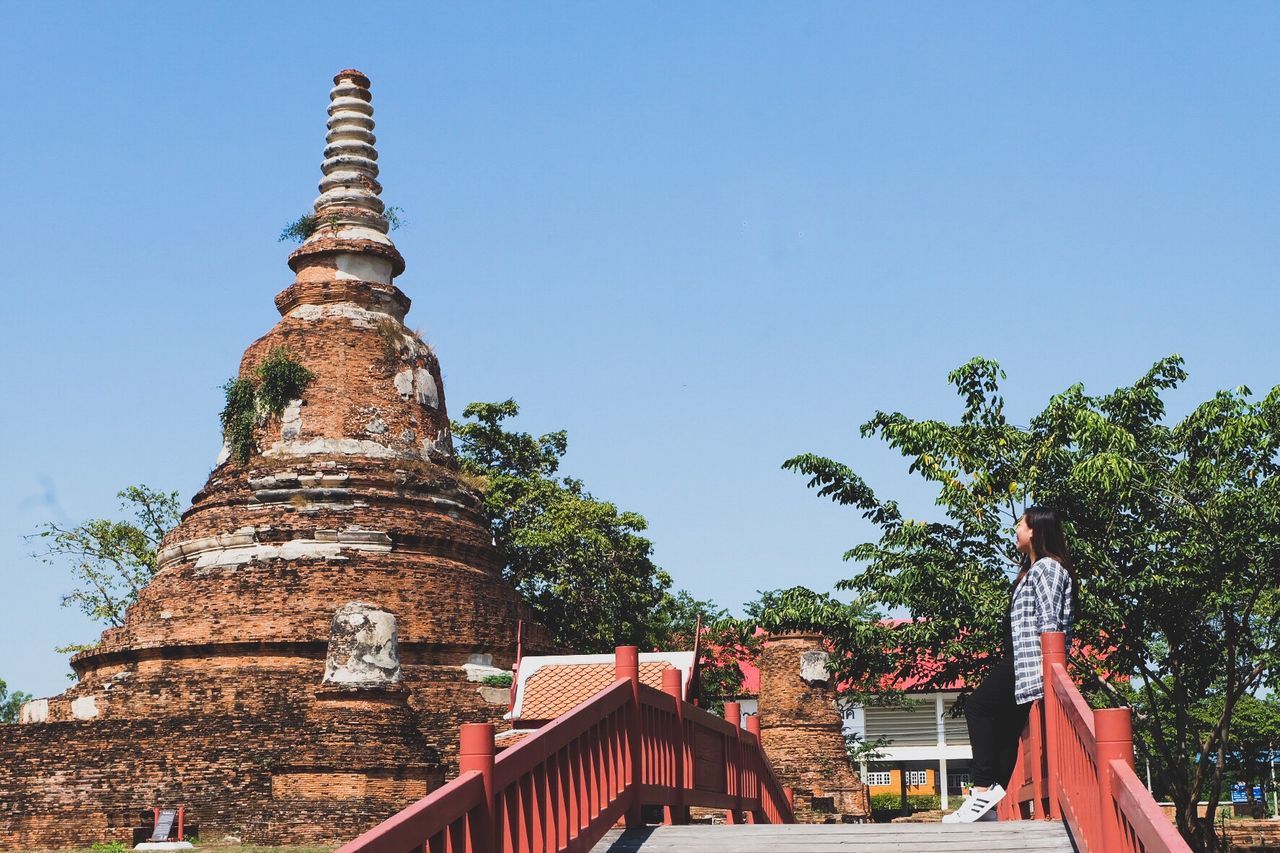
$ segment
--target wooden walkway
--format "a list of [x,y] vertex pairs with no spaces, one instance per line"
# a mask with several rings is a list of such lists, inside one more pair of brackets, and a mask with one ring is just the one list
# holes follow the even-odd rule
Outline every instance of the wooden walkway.
[[1027,851],[1031,853],[1072,853],[1075,849],[1064,825],[1059,822],[1037,821],[1013,821],[957,825],[928,824],[788,825],[655,826],[637,830],[611,830],[591,853],[790,853],[838,851],[845,853],[942,853],[969,851]]

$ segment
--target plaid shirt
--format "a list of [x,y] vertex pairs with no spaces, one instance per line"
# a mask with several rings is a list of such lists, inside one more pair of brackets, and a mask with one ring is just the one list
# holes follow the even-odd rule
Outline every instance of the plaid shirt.
[[1040,633],[1058,631],[1069,632],[1073,621],[1071,576],[1063,566],[1052,558],[1042,558],[1033,564],[1022,581],[1013,591],[1010,613],[1015,679],[1015,703],[1024,704],[1044,696]]

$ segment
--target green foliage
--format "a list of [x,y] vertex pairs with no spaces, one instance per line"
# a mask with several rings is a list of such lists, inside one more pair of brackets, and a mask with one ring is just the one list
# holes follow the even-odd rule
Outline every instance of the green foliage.
[[97,842],[92,845],[90,849],[96,853],[127,853],[131,848],[122,842],[115,841],[111,842]]
[[640,534],[648,527],[643,517],[593,497],[579,480],[557,476],[560,460],[568,446],[564,430],[537,437],[507,430],[504,422],[519,412],[514,400],[497,403],[471,403],[462,414],[471,421],[453,423],[463,473],[485,478],[484,502],[494,537],[504,562],[504,574],[531,606],[558,646],[578,652],[606,652],[621,644],[645,645],[652,636],[653,613],[662,605],[671,578],[651,561],[652,544]]
[[227,381],[223,386],[225,404],[220,416],[224,438],[236,458],[241,462],[246,462],[258,450],[254,433],[258,419],[256,404],[255,385],[251,379],[234,378]]
[[[940,519],[906,518],[895,501],[881,499],[850,467],[810,453],[793,457],[783,467],[804,474],[819,494],[856,509],[879,529],[879,541],[860,544],[846,554],[861,570],[838,587],[853,594],[853,608],[908,612],[914,620],[891,629],[872,627],[827,601],[784,597],[772,608],[779,622],[820,628],[836,646],[841,674],[873,690],[882,678],[917,677],[936,686],[959,677],[977,684],[1000,638],[1011,576],[1019,566],[1011,531],[1024,506],[1034,501],[1063,511],[1079,580],[1076,637],[1087,645],[1073,654],[1073,669],[1091,691],[1116,703],[1133,697],[1139,734],[1148,740],[1152,767],[1178,807],[1178,827],[1195,849],[1213,850],[1212,819],[1195,817],[1196,800],[1219,801],[1236,708],[1259,689],[1278,686],[1277,641],[1280,630],[1280,463],[1280,386],[1259,400],[1246,388],[1219,392],[1178,423],[1166,423],[1163,395],[1187,379],[1179,356],[1160,360],[1131,386],[1093,397],[1078,384],[1053,397],[1026,428],[1008,423],[998,387],[1004,372],[991,360],[975,359],[949,375],[962,401],[959,421],[921,420],[879,411],[862,427],[862,435],[878,437],[906,458],[909,470],[935,486]],[[1194,706],[1204,696],[1218,697],[1207,726],[1196,721]],[[865,644],[889,630],[885,659],[868,658]],[[1115,675],[1134,678],[1132,692],[1117,686]]]
[[22,704],[30,700],[32,696],[21,691],[14,691],[11,695],[8,691],[8,687],[4,680],[0,678],[0,724],[17,722],[19,718],[19,711]]
[[488,675],[482,679],[482,683],[486,686],[507,688],[511,686],[513,682],[513,678],[511,674]]
[[[313,213],[305,213],[285,226],[279,234],[278,242],[287,242],[302,243],[323,226],[336,231],[339,222],[338,216],[332,214],[322,219]],[[394,231],[408,224],[403,215],[403,209],[398,206],[386,207],[383,214],[388,221],[390,230]]]
[[[177,492],[158,492],[144,485],[129,487],[120,492],[121,509],[131,517],[126,520],[90,519],[68,529],[50,521],[30,537],[44,548],[34,555],[48,565],[67,566],[78,585],[62,599],[63,606],[76,606],[93,620],[114,627],[123,626],[126,610],[157,570],[156,553],[163,536],[181,519]],[[76,651],[93,646],[73,646],[61,650]]]
[[293,242],[300,243],[304,241],[316,231],[320,224],[318,217],[313,213],[306,213],[286,225],[282,230],[278,238],[278,242]]
[[313,373],[294,359],[285,347],[278,347],[271,350],[255,371],[257,381],[255,393],[258,411],[278,418],[291,400],[298,399],[315,377]]
[[314,373],[296,361],[284,347],[276,347],[270,351],[265,359],[255,368],[252,378],[233,378],[224,385],[225,404],[220,416],[224,438],[236,459],[243,464],[258,452],[255,430],[269,418],[281,416],[289,401],[300,398],[306,388],[315,378]]
[[[873,818],[880,820],[887,820],[901,815],[901,792],[887,792],[870,795],[869,800]],[[941,806],[940,796],[932,795],[908,794],[907,799],[909,813],[940,810]]]

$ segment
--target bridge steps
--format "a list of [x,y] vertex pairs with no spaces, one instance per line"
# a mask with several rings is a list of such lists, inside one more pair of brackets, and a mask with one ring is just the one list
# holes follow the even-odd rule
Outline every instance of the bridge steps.
[[1065,826],[1061,822],[1038,821],[1013,821],[960,825],[925,824],[787,825],[659,826],[633,830],[611,830],[591,853],[763,853],[827,853],[952,853],[1014,851],[1033,853],[1071,853],[1075,850]]

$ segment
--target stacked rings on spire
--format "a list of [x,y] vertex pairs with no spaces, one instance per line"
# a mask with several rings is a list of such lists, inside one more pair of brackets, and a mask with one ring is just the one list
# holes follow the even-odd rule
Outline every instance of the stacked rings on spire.
[[377,180],[378,170],[370,92],[367,78],[358,72],[345,71],[337,75],[330,96],[327,142],[322,169],[324,176],[319,185],[321,194],[314,203],[315,214],[322,220],[336,220],[340,223],[374,228],[384,234],[388,231],[388,222],[383,214],[384,204],[379,197],[382,187]]

